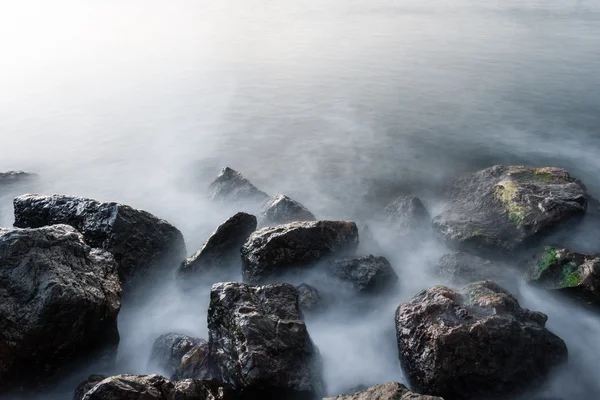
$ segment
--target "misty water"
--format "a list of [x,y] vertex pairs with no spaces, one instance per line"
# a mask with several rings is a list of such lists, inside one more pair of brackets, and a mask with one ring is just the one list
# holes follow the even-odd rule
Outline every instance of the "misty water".
[[[370,222],[379,210],[397,194],[419,195],[433,216],[439,208],[438,188],[454,176],[496,164],[518,164],[563,167],[582,180],[596,197],[600,196],[600,4],[594,0],[283,0],[171,1],[145,0],[2,1],[0,12],[0,170],[27,170],[41,175],[35,190],[44,194],[63,193],[125,203],[151,212],[177,226],[184,233],[189,254],[197,251],[211,232],[232,212],[208,203],[204,197],[207,185],[225,164],[240,171],[268,194],[284,193],[301,202],[320,219],[343,219]],[[375,222],[374,233],[401,279],[399,291],[391,300],[372,304],[367,310],[336,309],[320,316],[307,316],[308,331],[322,353],[328,394],[335,395],[355,386],[397,381],[406,383],[398,361],[393,320],[394,309],[422,289],[439,283],[427,267],[448,249],[433,241],[400,253]],[[182,293],[167,271],[162,277],[150,277],[124,299],[119,321],[121,344],[114,373],[150,373],[146,365],[153,340],[165,332],[179,332],[205,338],[210,279],[191,295]],[[522,305],[549,314],[548,327],[568,343],[570,364],[556,373],[540,393],[570,400],[600,397],[600,316],[520,285],[518,293]],[[95,370],[82,368],[55,392],[40,398],[70,399],[74,383]],[[0,227],[13,225],[11,198],[4,196],[0,205]],[[589,251],[600,251],[600,236],[581,234],[577,243]],[[241,280],[240,275],[217,277],[213,280]]]

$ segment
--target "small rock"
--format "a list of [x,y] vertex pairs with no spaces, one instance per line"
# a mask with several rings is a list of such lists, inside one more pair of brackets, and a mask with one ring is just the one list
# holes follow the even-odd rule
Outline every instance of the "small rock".
[[243,276],[245,280],[251,283],[257,283],[274,276],[284,273],[295,267],[306,267],[327,257],[339,256],[348,253],[353,253],[358,245],[358,231],[355,222],[339,221],[306,221],[304,222],[295,222],[275,227],[269,227],[258,230],[252,233],[242,248]]
[[425,232],[431,228],[431,218],[427,210],[422,203],[417,197],[399,197],[385,208],[385,212],[388,223],[396,235],[403,237],[414,235],[420,236]]
[[228,167],[224,167],[215,180],[209,185],[209,198],[214,201],[236,203],[254,203],[259,204],[267,200],[270,196],[256,188],[253,184],[240,173]]
[[369,256],[347,259],[330,260],[328,266],[328,274],[337,282],[347,287],[351,288],[355,292],[370,293],[384,292],[394,287],[397,283],[398,277],[388,260],[383,257],[376,257],[370,254]]
[[252,394],[259,398],[287,398],[287,396],[310,399],[321,393],[323,385],[321,375],[320,356],[310,337],[298,306],[298,291],[290,284],[280,284],[260,286],[251,286],[235,282],[214,284],[212,288],[208,316],[209,338],[209,360],[212,375],[217,379],[248,395]]
[[209,369],[209,362],[208,357],[209,351],[208,342],[202,340],[198,345],[191,348],[181,359],[180,365],[179,365],[174,374],[174,379],[185,379],[189,378],[200,379],[207,379],[211,377]]
[[319,293],[317,289],[307,284],[304,283],[296,287],[299,294],[299,305],[301,310],[306,311],[311,311],[315,309],[319,306],[321,300]]
[[315,216],[305,207],[301,204],[285,195],[279,194],[266,202],[259,220],[259,227],[275,226],[297,221],[312,221],[316,220]]
[[453,285],[463,285],[471,282],[488,280],[501,281],[507,276],[506,266],[500,264],[477,256],[462,252],[455,252],[443,255],[438,262],[436,269],[436,273],[446,282]]
[[361,392],[336,396],[323,399],[324,400],[443,400],[442,398],[438,397],[417,394],[412,392],[405,386],[399,383],[387,383],[373,386]]
[[151,355],[149,362],[149,368],[154,369],[158,372],[164,373],[170,376],[176,373],[180,366],[184,357],[189,352],[201,346],[207,347],[207,342],[204,340],[177,333],[170,333],[161,336],[156,339],[153,345]]
[[74,394],[73,400],[82,400],[86,393],[90,391],[95,385],[107,378],[106,376],[102,375],[90,375],[86,380],[79,385],[77,387]]
[[90,246],[104,249],[112,253],[119,264],[119,275],[124,282],[140,270],[146,270],[155,267],[161,267],[163,262],[173,259],[180,260],[184,258],[186,253],[185,244],[181,232],[167,222],[158,218],[147,212],[134,209],[126,205],[115,203],[102,203],[91,199],[62,195],[49,196],[28,194],[14,199],[15,218],[14,227],[33,228],[56,224],[66,224],[72,226],[82,233]]
[[185,279],[205,273],[223,268],[231,268],[236,267],[241,268],[241,261],[240,250],[242,246],[257,226],[257,220],[255,216],[243,212],[239,212],[220,225],[217,229],[210,237],[201,249],[191,257],[185,260],[180,267],[179,272],[180,276]]
[[9,171],[7,172],[0,172],[0,186],[4,185],[8,185],[16,183],[19,183],[39,178],[36,174],[19,171]]
[[100,249],[90,249],[79,232],[67,225],[54,225],[35,229],[0,229],[0,391],[14,385],[34,387],[76,362],[104,354],[113,355],[119,340],[117,318],[120,308],[121,285],[117,273],[117,265],[112,255]]
[[396,327],[399,355],[404,371],[412,386],[418,391],[452,399],[506,398],[532,388],[541,383],[549,374],[553,368],[567,361],[567,348],[563,340],[546,329],[546,315],[521,308],[516,298],[493,282],[486,281],[468,284],[459,293],[443,286],[436,286],[421,292],[408,302],[400,305],[396,312]]
[[442,212],[433,219],[433,227],[446,244],[455,249],[487,256],[491,254],[505,254],[520,250],[525,243],[572,217],[585,215],[587,204],[587,195],[585,187],[577,180],[571,177],[566,170],[558,168],[535,168],[519,166],[495,166],[456,180],[449,185],[444,194],[446,203]]

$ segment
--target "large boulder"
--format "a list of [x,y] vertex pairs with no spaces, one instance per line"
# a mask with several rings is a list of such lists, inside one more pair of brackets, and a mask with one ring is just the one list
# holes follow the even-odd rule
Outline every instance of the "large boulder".
[[389,225],[392,229],[396,236],[406,237],[412,235],[420,236],[430,228],[431,224],[431,218],[427,210],[422,203],[417,197],[408,196],[404,196],[398,198],[390,204],[386,206],[385,211],[386,218]]
[[215,180],[209,185],[209,199],[213,201],[229,203],[248,203],[252,205],[256,205],[264,202],[270,197],[265,193],[258,189],[247,179],[240,173],[228,167],[224,167]]
[[405,386],[399,383],[391,382],[392,383],[381,384],[373,386],[363,391],[351,394],[340,395],[335,397],[330,397],[322,400],[443,400],[442,398],[438,397],[417,394],[412,392]]
[[96,385],[107,378],[106,376],[102,375],[90,375],[87,379],[78,385],[73,396],[73,400],[82,400],[86,393],[90,391]]
[[173,333],[169,333],[161,336],[156,339],[153,345],[149,362],[148,364],[150,369],[171,376],[180,368],[183,359],[186,354],[201,347],[206,347],[207,343],[205,340],[188,336],[183,334]]
[[214,284],[212,288],[208,316],[209,338],[209,361],[213,377],[232,386],[247,396],[265,396],[261,398],[311,398],[322,391],[320,356],[310,337],[298,306],[298,291],[290,284],[279,284],[260,286],[251,286],[234,282]]
[[398,281],[398,277],[388,260],[384,257],[376,257],[371,255],[361,257],[342,259],[330,260],[328,264],[327,271],[330,277],[337,283],[357,293],[376,293],[388,291],[396,285]]
[[305,207],[301,204],[285,195],[281,194],[269,199],[265,204],[259,219],[259,227],[273,226],[298,221],[312,221],[316,220],[315,216]]
[[194,276],[198,276],[218,269],[236,267],[238,271],[241,267],[241,261],[240,250],[242,246],[257,226],[257,220],[255,216],[243,212],[239,212],[221,224],[205,243],[201,250],[196,253],[191,257],[185,260],[180,267],[179,273],[182,278],[187,279]]
[[189,379],[173,382],[159,375],[118,375],[106,379],[100,382],[84,395],[83,400],[205,400],[231,400],[229,388],[215,381],[204,381]]
[[10,229],[0,228],[0,390],[12,386],[23,385],[32,387],[80,360],[88,360],[97,355],[109,355],[114,351],[119,341],[117,318],[120,308],[121,285],[118,278],[116,262],[110,253],[87,246],[82,235],[68,225],[54,225],[35,229]]
[[574,299],[596,306],[600,305],[600,257],[575,252],[565,249],[548,246],[544,250],[537,253],[527,262],[526,280],[535,285],[550,290],[557,291]]
[[563,340],[546,329],[546,315],[521,308],[516,298],[492,281],[470,283],[458,292],[442,286],[436,286],[421,292],[408,302],[399,306],[395,316],[399,356],[406,375],[413,388],[420,392],[452,399],[507,398],[540,383],[554,367],[567,361],[567,348]]
[[125,281],[141,270],[159,266],[172,260],[180,260],[185,257],[186,251],[183,236],[179,230],[167,222],[158,218],[147,212],[114,202],[104,203],[91,199],[62,195],[49,196],[28,194],[14,198],[15,220],[14,226],[23,228],[28,227],[33,228],[56,224],[65,224],[73,226],[84,235],[86,241],[90,246],[104,249],[112,253],[119,264],[119,276]]
[[572,217],[585,214],[587,205],[587,196],[585,187],[577,180],[571,177],[566,170],[558,168],[533,168],[521,166],[495,166],[460,178],[450,184],[446,189],[444,195],[446,203],[442,212],[433,219],[433,228],[450,247],[467,252],[490,253],[504,253],[516,250],[543,232]]
[[244,279],[251,283],[258,283],[266,279],[286,272],[295,267],[306,267],[327,257],[332,257],[354,252],[358,244],[358,231],[355,222],[339,221],[306,221],[304,222],[295,222],[279,226],[260,229],[252,233],[242,248],[243,274]]

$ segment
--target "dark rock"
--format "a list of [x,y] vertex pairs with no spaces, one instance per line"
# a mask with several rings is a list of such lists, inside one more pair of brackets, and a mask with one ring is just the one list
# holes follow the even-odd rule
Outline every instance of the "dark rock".
[[412,387],[421,392],[453,399],[494,398],[505,398],[536,386],[547,377],[552,368],[567,361],[567,348],[563,340],[546,329],[546,315],[521,308],[516,298],[493,282],[486,281],[473,283],[456,292],[443,286],[438,286],[422,291],[410,301],[399,306],[396,312],[396,328],[400,360],[406,375]]
[[24,385],[32,388],[43,381],[51,380],[52,376],[76,362],[105,354],[112,354],[119,341],[117,318],[120,308],[121,287],[117,273],[117,265],[112,255],[100,249],[91,249],[86,244],[82,235],[68,225],[54,225],[36,229],[10,229],[0,228],[0,390],[12,385]]
[[301,310],[306,311],[311,311],[317,308],[320,304],[320,297],[319,293],[317,289],[307,284],[304,283],[296,287],[298,291],[299,297],[299,306]]
[[176,373],[182,362],[182,360],[187,353],[199,347],[208,345],[205,340],[191,337],[186,335],[175,333],[170,333],[161,336],[154,341],[149,362],[149,368],[161,373],[164,373],[170,376]]
[[179,270],[180,276],[186,279],[193,276],[223,268],[229,268],[234,267],[241,268],[241,263],[240,250],[242,246],[257,226],[257,220],[255,216],[241,212],[236,214],[220,225],[203,246],[202,249],[183,262]]
[[209,349],[208,342],[202,340],[199,344],[191,348],[181,359],[180,364],[176,370],[174,375],[174,379],[185,379],[189,378],[200,379],[206,379],[211,377],[209,369],[209,362],[208,357]]
[[519,166],[495,166],[458,179],[448,186],[444,194],[446,204],[442,213],[433,219],[433,227],[440,236],[450,247],[467,252],[490,253],[496,254],[516,251],[543,232],[547,231],[572,217],[585,214],[587,204],[586,188],[577,180],[571,177],[563,168],[534,168]]
[[356,292],[373,293],[384,292],[394,287],[397,283],[398,277],[388,260],[383,257],[376,257],[370,254],[369,256],[347,259],[330,260],[327,268],[329,276],[335,281],[351,289]]
[[223,202],[238,203],[252,203],[259,204],[266,201],[270,196],[258,189],[247,179],[240,173],[228,167],[224,167],[215,180],[209,185],[209,196],[210,200]]
[[312,342],[298,306],[298,292],[293,286],[286,284],[251,286],[234,282],[214,284],[212,288],[208,314],[209,340],[209,360],[213,377],[248,395],[254,394],[259,398],[311,398],[322,391],[320,359],[317,349]]
[[431,217],[421,201],[416,197],[399,197],[385,208],[385,214],[388,222],[395,234],[404,237],[411,235],[415,235],[419,236],[431,228]]
[[363,391],[356,393],[341,395],[334,397],[330,397],[322,400],[443,400],[442,398],[433,396],[421,395],[411,392],[407,387],[399,383],[387,383],[385,384],[375,385]]
[[453,285],[463,285],[471,282],[489,280],[500,281],[504,279],[508,273],[506,270],[508,266],[463,252],[454,252],[452,253],[443,255],[438,262],[436,269],[436,274],[442,278],[446,282]]
[[537,253],[527,264],[526,280],[545,289],[558,291],[575,299],[593,305],[600,305],[600,257],[574,252],[570,250],[547,246],[544,250]]
[[297,221],[312,221],[316,220],[315,216],[305,207],[301,204],[285,195],[280,194],[268,200],[263,207],[263,211],[259,219],[259,227],[274,226]]
[[166,400],[245,400],[231,389],[232,388],[218,381],[214,380],[183,379],[185,380],[180,380],[175,383],[175,389],[172,396]]
[[79,385],[77,387],[74,394],[73,400],[82,400],[86,393],[90,391],[94,386],[102,381],[108,377],[101,375],[90,375],[86,380]]
[[73,226],[82,233],[90,246],[104,249],[112,253],[119,264],[119,276],[126,281],[140,270],[146,270],[173,259],[182,260],[186,253],[184,240],[181,232],[167,222],[158,218],[147,212],[116,203],[102,203],[95,200],[63,195],[46,196],[29,194],[14,198],[15,227],[29,227],[33,228],[56,224],[65,224]]
[[284,273],[295,267],[306,267],[327,257],[339,256],[348,253],[353,253],[358,245],[358,231],[355,222],[339,221],[308,221],[304,222],[295,222],[275,227],[264,228],[252,233],[242,248],[243,275],[244,279],[251,283],[257,283],[274,276]]

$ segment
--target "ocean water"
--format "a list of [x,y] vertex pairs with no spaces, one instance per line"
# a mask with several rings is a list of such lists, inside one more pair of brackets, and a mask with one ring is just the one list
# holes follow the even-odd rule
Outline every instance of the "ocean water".
[[[438,209],[437,189],[452,177],[499,163],[564,167],[583,181],[595,196],[600,196],[600,3],[592,0],[371,0],[227,0],[223,1],[159,0],[21,0],[0,3],[0,171],[19,169],[39,173],[40,179],[31,190],[46,193],[64,193],[126,203],[169,220],[183,232],[191,255],[227,215],[216,211],[202,197],[209,182],[225,164],[240,171],[269,194],[284,193],[303,203],[320,218],[366,220],[397,194],[418,194],[433,215]],[[393,316],[395,306],[436,281],[422,266],[447,250],[433,243],[408,255],[384,249],[400,276],[401,288],[397,298],[362,316],[343,309],[323,319],[308,319],[309,332],[324,355],[326,384],[331,395],[360,384],[405,381],[395,351]],[[211,281],[199,288],[193,303],[166,279],[124,302],[119,322],[122,338],[117,372],[144,374],[152,340],[162,333],[180,330],[206,338],[206,309]],[[520,293],[522,304],[549,314],[549,327],[566,340],[570,350],[569,366],[552,378],[544,393],[570,399],[590,399],[600,394],[599,318],[524,287]],[[11,194],[0,197],[0,226],[12,225]],[[579,235],[582,247],[600,250],[598,235]]]

